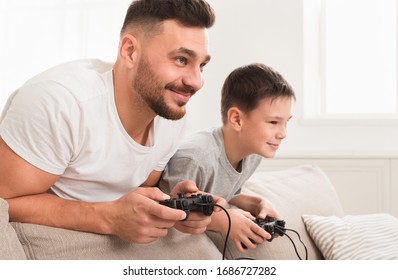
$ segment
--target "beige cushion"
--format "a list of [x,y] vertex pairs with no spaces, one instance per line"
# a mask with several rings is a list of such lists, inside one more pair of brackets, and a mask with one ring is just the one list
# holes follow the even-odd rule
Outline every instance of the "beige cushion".
[[0,198],[0,259],[5,260],[26,259],[24,251],[13,228],[9,222],[8,207],[8,203],[4,200]]
[[378,214],[358,215],[348,215],[341,218],[334,216],[303,215],[303,219],[307,227],[309,233],[327,260],[398,260],[398,219],[386,213],[376,213]]
[[[304,165],[280,171],[264,172],[256,172],[246,183],[242,190],[243,193],[260,195],[271,201],[280,214],[282,218],[286,223],[286,228],[293,229],[299,233],[308,250],[308,259],[323,259],[323,257],[306,231],[301,215],[306,214],[328,215],[343,216],[344,213],[335,190],[333,186],[325,174],[319,167],[310,165]],[[236,250],[232,242],[228,244],[228,249],[226,255],[227,259],[234,259],[242,257],[248,257],[256,259],[275,259],[279,260],[286,259],[297,260],[298,257],[290,240],[285,236],[276,238],[270,242],[265,242],[254,249],[243,254]],[[295,244],[301,258],[305,259],[305,250],[295,233],[287,231],[287,234],[291,237]],[[224,237],[219,234],[209,233],[209,234],[221,251],[224,243]]]
[[28,259],[42,259],[46,260],[67,259],[87,259],[91,260],[106,259],[138,259],[142,260],[161,259],[222,259],[221,254],[212,242],[205,234],[199,235],[189,235],[171,229],[168,236],[149,244],[134,244],[123,241],[114,236],[103,235],[62,229],[38,225],[22,223],[11,223],[15,229],[26,253]]

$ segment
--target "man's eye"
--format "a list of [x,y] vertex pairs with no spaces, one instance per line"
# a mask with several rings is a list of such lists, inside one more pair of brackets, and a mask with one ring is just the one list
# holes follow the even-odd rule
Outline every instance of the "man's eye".
[[186,65],[187,63],[187,59],[183,57],[177,57],[176,60],[181,64],[182,64]]
[[274,125],[278,124],[278,122],[276,121],[270,121],[270,123]]
[[203,71],[203,68],[208,64],[206,63],[202,63],[201,65],[200,63],[200,67]]

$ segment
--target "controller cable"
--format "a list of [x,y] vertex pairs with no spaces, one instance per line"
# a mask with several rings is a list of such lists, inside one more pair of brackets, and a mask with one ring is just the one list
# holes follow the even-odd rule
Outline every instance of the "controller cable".
[[[227,245],[231,228],[231,219],[227,209],[222,206],[218,204],[213,204],[213,206],[216,206],[220,208],[224,211],[227,216],[228,220],[228,229],[225,238],[222,255],[222,260],[225,260],[225,257]],[[299,240],[303,246],[305,250],[305,260],[308,260],[308,252],[307,248],[305,244],[302,240],[300,234],[296,231],[295,230],[282,227],[275,225],[275,228],[277,228],[282,231],[284,230],[287,231],[291,231],[295,233],[298,237]],[[297,248],[293,240],[288,234],[284,233],[289,239],[291,242],[294,248],[296,254],[299,259],[302,260],[301,256],[300,255],[297,250]],[[256,260],[251,258],[246,257],[242,257],[237,259]]]
[[222,256],[222,260],[225,260],[225,256],[227,247],[227,243],[229,238],[231,227],[231,219],[229,214],[227,210],[227,209],[220,205],[216,204],[213,205],[216,206],[220,208],[224,211],[227,216],[228,220],[228,227],[227,232],[225,238],[223,249]]
[[[294,232],[297,236],[299,240],[303,246],[305,250],[305,260],[308,260],[308,252],[307,248],[305,244],[302,240],[300,234],[296,231],[292,229],[284,228],[277,225],[275,225],[275,228],[277,228],[281,230],[290,231]],[[284,233],[289,239],[291,242],[294,248],[296,254],[301,261],[302,259],[300,255],[297,250],[297,248],[293,240],[288,234]]]

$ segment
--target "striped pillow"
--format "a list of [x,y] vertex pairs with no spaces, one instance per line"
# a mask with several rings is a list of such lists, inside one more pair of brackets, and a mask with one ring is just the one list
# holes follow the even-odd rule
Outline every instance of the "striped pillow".
[[386,213],[377,213],[379,214],[359,215],[350,215],[342,217],[330,216],[304,215],[302,217],[309,234],[326,260],[398,260],[398,219]]

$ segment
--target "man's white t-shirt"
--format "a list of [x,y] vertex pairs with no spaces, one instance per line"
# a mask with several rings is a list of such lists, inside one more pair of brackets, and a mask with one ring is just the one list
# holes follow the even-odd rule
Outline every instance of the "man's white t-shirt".
[[92,202],[99,201],[110,201],[116,199],[142,184],[153,170],[162,171],[170,158],[175,152],[184,134],[185,118],[177,121],[167,120],[158,116],[153,121],[147,145],[143,146],[137,143],[127,134],[118,116],[114,99],[112,65],[98,60],[80,60],[54,67],[34,77],[11,95],[0,118],[0,135],[10,148],[29,163],[47,172],[61,176],[51,189],[60,197]]

